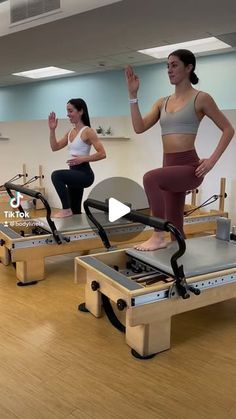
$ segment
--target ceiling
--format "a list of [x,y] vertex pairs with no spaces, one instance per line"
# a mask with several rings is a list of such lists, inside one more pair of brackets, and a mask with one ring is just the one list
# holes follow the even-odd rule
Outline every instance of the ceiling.
[[230,40],[232,46],[236,49],[236,0],[227,0],[219,2],[215,0],[181,0],[166,2],[158,0],[124,0],[91,10],[28,29],[16,32],[0,37],[0,54],[1,58],[0,73],[0,86],[2,86],[32,82],[32,80],[11,75],[11,73],[41,67],[56,66],[75,71],[75,74],[84,74],[124,68],[126,64],[142,65],[157,62],[157,60],[137,52],[137,50],[212,36],[220,37],[224,40]]

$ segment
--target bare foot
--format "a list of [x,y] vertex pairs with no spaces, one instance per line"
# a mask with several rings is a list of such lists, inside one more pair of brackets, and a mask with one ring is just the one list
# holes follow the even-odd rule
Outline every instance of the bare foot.
[[69,217],[73,215],[72,211],[69,207],[69,209],[63,209],[61,210],[52,217],[54,218],[62,218]]
[[135,246],[135,249],[142,251],[152,251],[160,249],[166,248],[168,244],[165,239],[164,236],[165,235],[160,235],[160,233],[156,232],[154,232],[152,236],[148,240],[141,244]]

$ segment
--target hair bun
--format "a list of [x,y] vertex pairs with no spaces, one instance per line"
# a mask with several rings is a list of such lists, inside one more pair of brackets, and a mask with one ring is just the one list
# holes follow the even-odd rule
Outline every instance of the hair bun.
[[190,74],[190,80],[191,84],[195,85],[196,84],[199,82],[199,79],[194,71]]

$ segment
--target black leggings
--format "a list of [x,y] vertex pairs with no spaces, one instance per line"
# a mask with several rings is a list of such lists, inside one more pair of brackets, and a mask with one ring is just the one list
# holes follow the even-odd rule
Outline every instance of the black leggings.
[[65,209],[71,208],[73,214],[81,214],[81,205],[84,189],[92,185],[94,181],[94,174],[88,162],[79,165],[73,166],[69,169],[56,170],[52,173],[51,178],[62,204],[62,208]]

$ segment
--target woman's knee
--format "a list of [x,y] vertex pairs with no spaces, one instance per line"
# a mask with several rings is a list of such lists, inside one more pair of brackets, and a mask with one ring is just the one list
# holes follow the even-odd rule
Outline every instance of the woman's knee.
[[152,170],[144,174],[143,179],[143,183],[145,188],[151,185],[152,185],[153,181],[156,184],[158,184],[159,179],[161,171],[161,169],[154,169],[156,170]]
[[52,182],[54,182],[60,180],[61,173],[60,172],[62,171],[58,170],[56,170],[52,172],[51,177]]

